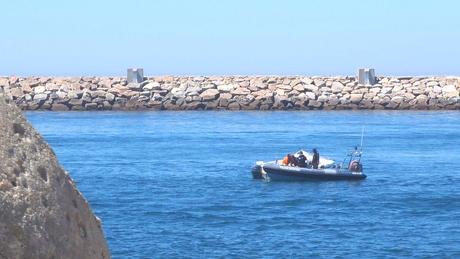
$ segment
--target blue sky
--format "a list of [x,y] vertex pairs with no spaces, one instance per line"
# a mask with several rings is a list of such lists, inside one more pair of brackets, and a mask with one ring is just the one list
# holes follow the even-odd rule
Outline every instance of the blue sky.
[[145,1],[88,0],[58,1],[45,0],[41,1],[0,0],[2,9],[0,17],[0,75],[125,75],[127,67],[143,67],[146,75],[256,75],[265,74],[288,75],[354,75],[358,67],[375,67],[377,74],[396,75],[460,75],[460,1],[436,0],[364,0],[258,1],[254,0],[188,1],[171,0]]

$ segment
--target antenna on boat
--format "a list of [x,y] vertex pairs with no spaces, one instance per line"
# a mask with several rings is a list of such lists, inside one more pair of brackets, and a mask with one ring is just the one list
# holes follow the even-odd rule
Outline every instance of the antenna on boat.
[[364,129],[364,125],[362,128],[361,140],[360,143],[360,148],[362,152],[363,141]]

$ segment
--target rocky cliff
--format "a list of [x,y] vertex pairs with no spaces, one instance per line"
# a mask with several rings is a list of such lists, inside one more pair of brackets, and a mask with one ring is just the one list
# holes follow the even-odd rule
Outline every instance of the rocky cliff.
[[70,78],[48,77],[6,77],[0,78],[0,83],[17,104],[24,110],[54,110],[58,111],[77,110],[132,110],[147,109],[170,110],[276,110],[314,110],[323,109],[327,110],[350,109],[388,109],[393,110],[416,109],[460,109],[460,77],[379,77],[376,85],[359,85],[355,77],[316,77],[294,76],[290,77],[268,76],[231,76],[185,77],[164,76],[147,78],[143,83],[127,83],[125,78],[117,77],[80,77]]
[[92,212],[88,204],[76,187],[73,181],[59,164],[52,150],[43,139],[26,120],[14,103],[4,96],[2,89],[0,88],[0,221],[0,258],[109,258],[110,256],[99,219]]

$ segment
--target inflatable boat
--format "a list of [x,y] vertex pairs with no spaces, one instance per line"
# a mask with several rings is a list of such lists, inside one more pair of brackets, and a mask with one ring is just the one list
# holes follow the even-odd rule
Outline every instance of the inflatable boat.
[[[367,176],[363,173],[361,161],[361,152],[355,148],[355,150],[349,153],[342,163],[338,164],[333,160],[324,157],[320,157],[319,161],[319,165],[317,169],[313,168],[309,162],[306,167],[286,165],[280,160],[272,161],[268,162],[258,161],[252,169],[252,174],[254,179],[263,179],[271,181],[305,181],[338,180],[363,180]],[[293,156],[298,157],[302,152],[307,159],[307,161],[311,161],[313,154],[300,150]]]

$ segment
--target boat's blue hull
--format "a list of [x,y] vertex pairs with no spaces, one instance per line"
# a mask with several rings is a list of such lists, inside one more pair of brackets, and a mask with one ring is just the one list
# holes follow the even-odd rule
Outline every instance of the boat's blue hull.
[[365,174],[361,172],[351,172],[347,170],[333,169],[317,169],[294,167],[286,166],[282,166],[275,164],[266,164],[262,165],[257,165],[253,167],[252,172],[254,179],[268,179],[272,181],[313,181],[336,180],[362,180],[366,178]]

